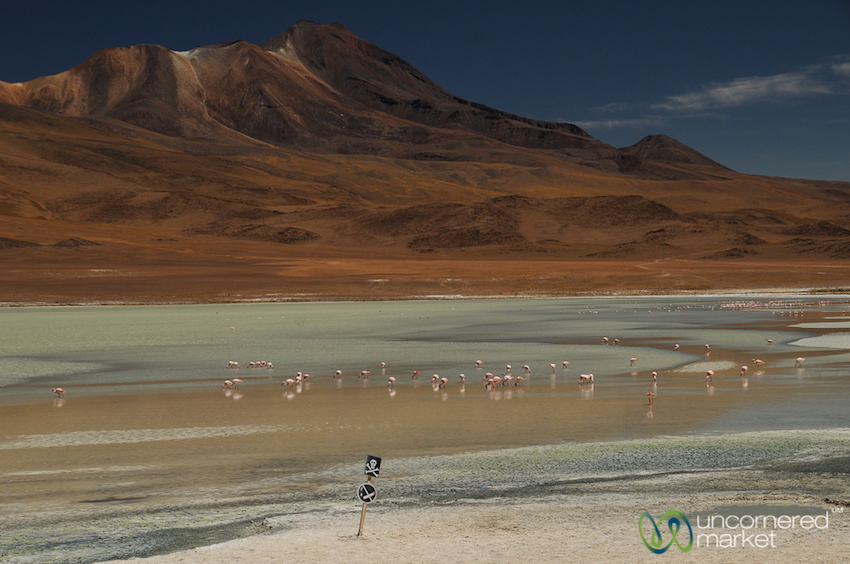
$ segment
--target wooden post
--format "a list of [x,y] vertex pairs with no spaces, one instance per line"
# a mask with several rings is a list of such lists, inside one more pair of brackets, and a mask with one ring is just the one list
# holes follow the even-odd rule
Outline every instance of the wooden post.
[[[359,530],[357,535],[358,537],[362,536],[366,513],[367,507],[368,504],[364,502],[363,504],[360,522]],[[367,478],[367,483],[371,483],[372,477],[370,474]]]

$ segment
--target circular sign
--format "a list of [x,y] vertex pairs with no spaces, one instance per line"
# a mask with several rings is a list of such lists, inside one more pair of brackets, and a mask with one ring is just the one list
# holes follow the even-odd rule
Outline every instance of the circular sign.
[[365,484],[360,485],[357,491],[357,495],[360,500],[364,503],[371,503],[376,497],[376,488],[372,485],[368,483],[363,483]]

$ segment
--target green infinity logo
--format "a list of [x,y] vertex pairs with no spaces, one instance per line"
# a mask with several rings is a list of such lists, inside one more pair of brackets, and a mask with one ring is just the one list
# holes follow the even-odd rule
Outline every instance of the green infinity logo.
[[[643,512],[640,517],[639,522],[639,532],[642,540],[646,547],[652,552],[658,554],[663,554],[674,544],[683,552],[687,552],[693,547],[693,532],[690,524],[687,518],[680,511],[674,510],[670,510],[663,514],[657,523],[648,512]],[[689,537],[687,545],[683,546],[679,541],[678,536],[682,528],[683,522],[687,527]],[[665,544],[660,530],[658,525],[663,525],[665,521],[670,535],[669,541]],[[646,519],[652,524],[650,537],[648,542],[644,530],[643,524]]]

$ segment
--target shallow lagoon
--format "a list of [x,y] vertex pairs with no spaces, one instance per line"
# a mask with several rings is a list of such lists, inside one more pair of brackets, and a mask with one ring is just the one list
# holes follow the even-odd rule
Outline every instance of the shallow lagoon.
[[[772,296],[762,299],[749,297],[556,299],[33,308],[0,310],[0,514],[23,529],[48,515],[58,520],[116,519],[116,515],[168,515],[160,526],[227,522],[252,513],[245,508],[261,505],[270,508],[319,495],[328,484],[323,472],[371,453],[385,458],[391,475],[393,459],[537,445],[761,431],[850,427],[850,377],[846,370],[850,340],[843,317],[848,301]],[[484,372],[503,373],[509,363],[524,384],[488,390],[481,383]],[[290,389],[280,383],[300,371],[314,378]],[[222,381],[237,376],[245,380],[238,389],[222,390]],[[433,373],[449,379],[447,387],[435,389],[429,381]],[[578,385],[580,373],[594,373],[595,385]],[[273,362],[274,369],[246,367],[257,359]],[[49,389],[59,385],[67,390],[65,398],[55,398]],[[232,359],[244,367],[238,371],[225,368]],[[717,371],[711,383],[704,381],[708,368]],[[646,403],[649,390],[656,394],[653,407]],[[746,379],[739,376],[743,364],[750,366]],[[392,390],[386,384],[390,375],[398,379]],[[794,367],[797,356],[807,357],[802,366]],[[363,369],[371,372],[368,379],[357,377]],[[175,518],[175,507],[190,513]],[[752,358],[766,361],[757,370]],[[649,374],[658,371],[656,386]]]

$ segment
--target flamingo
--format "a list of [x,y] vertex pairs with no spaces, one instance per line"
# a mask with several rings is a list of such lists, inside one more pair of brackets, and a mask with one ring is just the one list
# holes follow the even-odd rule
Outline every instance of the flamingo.
[[567,368],[571,363],[568,361],[563,361],[562,364],[562,368]]
[[802,364],[806,359],[803,357],[799,357],[796,359],[795,366],[800,367]]
[[342,371],[340,370],[336,370],[334,376],[336,378],[340,378],[342,375]]
[[459,373],[459,377],[462,383],[465,383],[465,375],[461,373],[460,375]]
[[65,389],[57,387],[58,388],[52,388],[52,392],[58,395],[56,396],[58,397],[63,397],[65,393]]
[[431,383],[433,384],[438,382],[440,379],[439,375],[438,374],[434,374],[431,379]]
[[291,390],[291,388],[296,382],[295,380],[290,378],[283,381],[282,380],[282,385],[289,387]]
[[412,375],[412,379],[418,379],[419,375],[420,375],[420,371],[416,370],[415,370]]
[[556,368],[556,364],[552,363],[550,363],[549,366],[550,370],[552,370],[554,372]]
[[654,381],[657,382],[657,377],[658,375],[656,371],[653,371],[651,374],[653,378]]
[[240,383],[243,383],[243,380],[239,378],[233,378],[232,381],[233,387],[238,388]]
[[579,377],[579,383],[582,384],[589,382],[594,382],[594,376],[591,372],[591,374],[580,374]]
[[230,380],[225,380],[222,386],[223,389],[230,389],[232,386],[233,388],[233,382]]
[[759,367],[760,367],[766,363],[763,360],[759,359],[752,359],[752,362],[758,366]]
[[616,338],[613,341],[613,345],[617,345],[620,341],[620,339]]
[[650,391],[651,392],[647,392],[647,396],[649,403],[650,407],[653,403],[654,395],[654,393]]
[[397,380],[396,378],[391,376],[391,377],[388,378],[388,386],[389,388],[393,387]]
[[525,371],[526,373],[530,373],[531,371],[531,369],[529,365],[523,365],[523,367],[522,367]]
[[679,344],[675,344],[673,348],[674,352],[675,351],[679,350],[680,346]]
[[507,372],[510,372],[512,368],[510,364],[508,364],[507,366],[506,364],[506,368]]
[[607,345],[609,344],[609,340],[608,337],[603,337],[601,340],[602,344]]
[[482,360],[476,360],[475,362],[475,366],[476,368],[480,368],[484,363],[484,361]]
[[744,365],[741,368],[741,374],[740,372],[741,377],[743,377],[749,369],[748,366]]
[[769,344],[773,344],[775,341],[772,339],[768,339],[770,338],[766,339],[766,342]]
[[715,371],[713,370],[708,370],[706,373],[706,382],[712,381],[711,380],[712,378],[715,373]]
[[710,354],[711,350],[711,348],[709,344],[705,344],[704,346],[706,350],[706,354]]
[[370,371],[366,370],[362,370],[360,376],[360,377],[367,378],[369,377]]
[[639,359],[640,358],[634,357],[633,356],[630,360],[630,366],[634,366],[635,364]]
[[440,379],[439,383],[438,388],[442,388],[446,386],[448,382],[448,378],[444,377]]
[[525,380],[524,377],[520,376],[519,375],[516,379],[515,383],[514,381],[514,386],[516,386],[521,385],[524,381]]
[[238,362],[234,361],[229,361],[227,365],[227,368],[232,369],[237,369],[241,368]]

